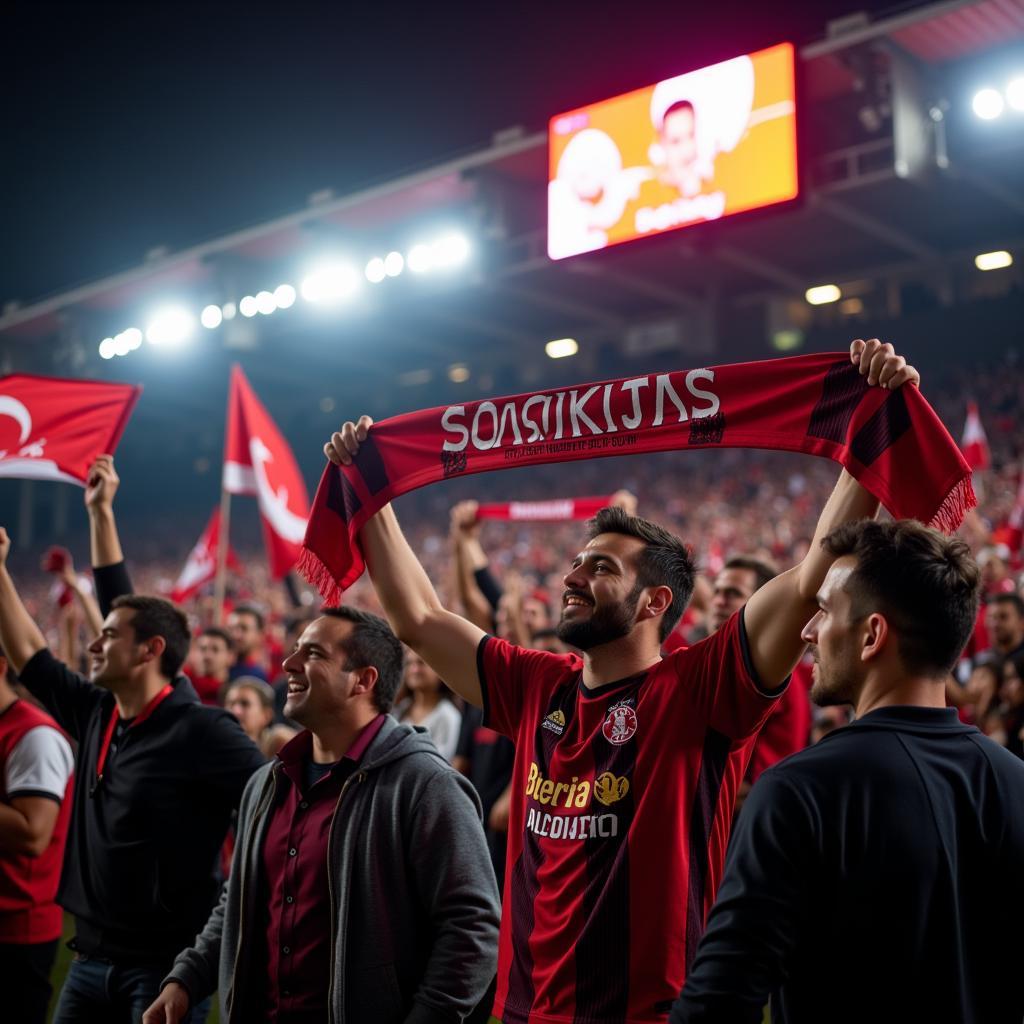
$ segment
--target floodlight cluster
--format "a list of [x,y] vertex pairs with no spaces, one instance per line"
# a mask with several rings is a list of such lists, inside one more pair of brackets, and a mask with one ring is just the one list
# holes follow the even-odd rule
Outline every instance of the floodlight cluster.
[[1019,75],[1009,81],[1003,90],[990,86],[977,90],[972,101],[972,110],[979,119],[989,121],[998,119],[1007,109],[1019,113],[1024,113],[1024,75]]
[[404,254],[396,250],[369,259],[360,274],[356,264],[340,259],[330,259],[313,265],[301,280],[299,287],[284,282],[273,289],[244,295],[237,301],[206,305],[197,316],[182,306],[167,306],[154,313],[144,331],[133,327],[105,339],[99,344],[99,354],[105,359],[126,355],[142,345],[143,340],[154,346],[172,348],[191,340],[196,332],[197,324],[208,330],[215,330],[238,315],[248,319],[272,314],[293,307],[299,297],[311,305],[327,308],[339,305],[354,298],[362,286],[363,278],[372,284],[379,284],[390,278],[398,278],[406,269],[417,275],[454,268],[465,262],[471,254],[471,244],[466,236],[458,232],[451,232],[429,243],[417,243]]

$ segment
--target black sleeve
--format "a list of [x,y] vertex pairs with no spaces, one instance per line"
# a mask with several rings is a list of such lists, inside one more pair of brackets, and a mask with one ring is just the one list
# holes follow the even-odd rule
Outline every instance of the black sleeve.
[[818,873],[814,851],[819,847],[807,803],[783,775],[769,769],[753,787],[734,828],[720,889],[680,996],[672,1010],[669,1024],[710,1024],[728,1021],[732,1024],[761,1024],[764,1005],[788,974],[790,958],[812,917],[811,901]]
[[472,762],[473,744],[474,731],[482,724],[482,710],[468,704],[464,709],[456,752],[456,756],[464,757]]
[[497,610],[503,591],[487,565],[482,568],[475,570],[473,575],[477,586],[493,609]]
[[84,677],[74,672],[44,648],[35,654],[24,666],[18,679],[73,739],[80,742],[85,733],[89,719],[100,704],[106,691],[89,683]]
[[196,777],[202,779],[204,788],[214,790],[233,808],[238,807],[247,782],[255,771],[266,764],[266,760],[260,750],[246,735],[233,715],[222,709],[196,708],[209,722],[206,738],[197,752],[197,758],[202,764],[197,766]]
[[117,597],[135,592],[124,561],[106,566],[92,568],[95,583],[97,599],[101,615],[104,619],[110,612],[112,603]]

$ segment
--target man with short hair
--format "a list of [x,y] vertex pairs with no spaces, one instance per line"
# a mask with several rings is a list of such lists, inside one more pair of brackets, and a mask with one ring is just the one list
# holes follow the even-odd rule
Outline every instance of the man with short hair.
[[179,955],[159,997],[144,1017],[144,1024],[178,1024],[191,1006],[217,989],[224,1024],[270,1021],[311,1024],[327,1021],[381,1024],[429,1024],[462,1020],[480,1000],[495,971],[499,901],[480,820],[480,804],[469,782],[447,765],[425,733],[388,716],[402,677],[402,646],[382,618],[348,607],[328,609],[308,626],[283,665],[288,675],[287,716],[305,727],[247,787],[241,808],[232,870],[222,900],[194,944]]
[[51,717],[30,702],[20,699],[8,675],[8,661],[0,648],[0,985],[5,1017],[20,1024],[44,1024],[51,993],[50,976],[64,922],[56,898],[71,808],[72,748]]
[[227,617],[227,630],[234,646],[235,660],[229,671],[230,680],[243,676],[254,676],[269,682],[267,668],[264,658],[264,646],[265,618],[262,612],[254,605],[240,604]]
[[911,521],[881,523],[868,520],[839,527],[824,538],[823,547],[835,559],[818,594],[818,611],[802,631],[816,660],[811,697],[821,705],[853,705],[857,720],[765,772],[752,790],[734,832],[717,901],[671,1019],[674,1024],[758,1024],[770,995],[774,1021],[797,1024],[929,1021],[933,1024],[1019,1024],[1024,1014],[1024,991],[1012,982],[1024,951],[1020,927],[1024,905],[1024,765],[945,706],[945,681],[973,628],[979,597],[979,571],[965,544]]
[[230,671],[235,660],[233,642],[228,632],[218,627],[206,627],[195,642],[195,667],[185,670],[203,703],[212,706],[220,706],[230,680]]
[[0,640],[23,683],[79,745],[72,817],[58,902],[75,917],[75,953],[56,1012],[56,1024],[101,1020],[106,1024],[136,1021],[152,1000],[176,952],[202,927],[218,894],[217,855],[246,781],[264,760],[228,711],[202,707],[189,681],[179,674],[189,648],[190,634],[184,614],[162,598],[123,595],[114,599],[99,636],[89,645],[89,680],[56,661],[20,599],[6,566],[11,541],[0,526]]
[[[517,649],[445,609],[387,505],[362,526],[359,539],[371,579],[394,631],[467,701],[484,708],[486,724],[516,741],[495,1015],[506,1024],[555,1024],[564,1020],[663,1022],[685,976],[718,883],[737,789],[756,735],[804,648],[800,633],[834,556],[815,544],[800,564],[767,584],[711,638],[662,658],[662,645],[688,603],[696,570],[686,544],[663,528],[617,507],[605,508],[590,524],[586,542],[564,576],[559,637],[583,655]],[[849,356],[870,385],[895,389],[920,377],[888,344],[854,341]],[[876,513],[878,502],[844,470],[817,526],[819,540],[837,525]],[[334,434],[323,450],[333,463],[351,464],[373,425],[368,416]]]
[[985,623],[991,647],[1002,659],[1024,655],[1024,599],[1014,593],[1001,593],[989,596],[985,610]]

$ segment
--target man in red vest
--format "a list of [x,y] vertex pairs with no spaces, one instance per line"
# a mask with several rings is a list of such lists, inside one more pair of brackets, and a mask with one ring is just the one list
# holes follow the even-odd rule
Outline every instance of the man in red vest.
[[8,678],[8,659],[0,649],[0,985],[7,1019],[24,1024],[44,1024],[51,992],[50,975],[62,929],[62,912],[56,901],[71,808],[70,792],[74,761],[69,742],[49,715],[19,696]]

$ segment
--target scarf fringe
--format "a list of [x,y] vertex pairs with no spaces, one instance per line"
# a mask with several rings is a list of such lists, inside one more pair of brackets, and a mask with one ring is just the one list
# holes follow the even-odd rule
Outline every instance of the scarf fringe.
[[954,487],[948,493],[937,511],[929,522],[930,526],[939,530],[948,535],[952,534],[960,527],[967,512],[978,505],[970,474],[960,479]]
[[296,569],[303,578],[318,591],[326,605],[330,607],[340,604],[343,592],[325,563],[309,547],[303,547],[296,565]]

